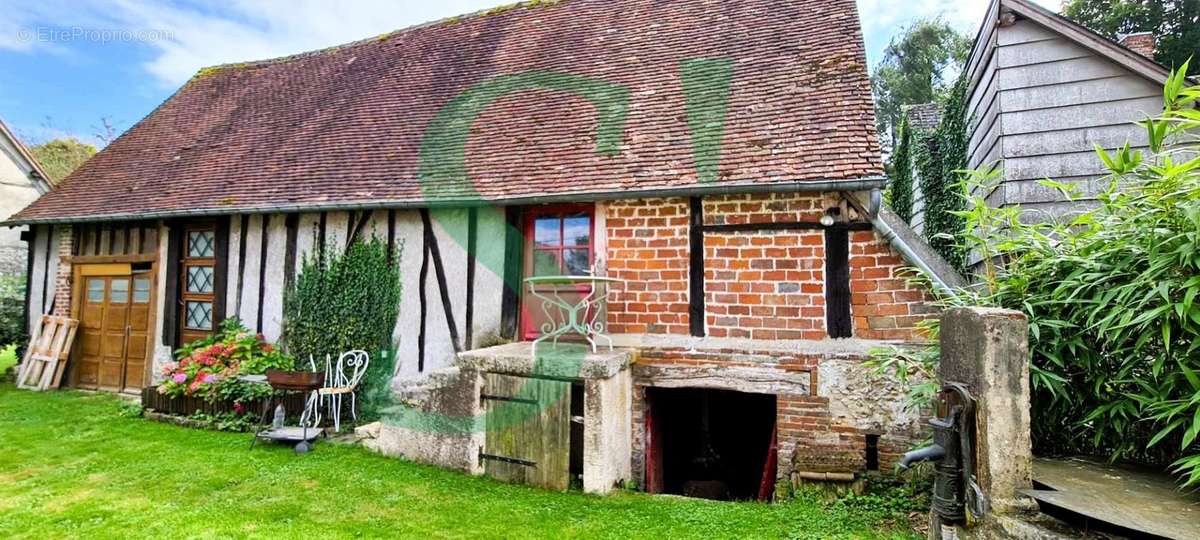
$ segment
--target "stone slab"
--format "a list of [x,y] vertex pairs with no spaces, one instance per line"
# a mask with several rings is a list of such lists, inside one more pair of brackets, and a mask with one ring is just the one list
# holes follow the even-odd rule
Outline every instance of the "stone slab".
[[605,379],[613,377],[632,363],[634,356],[632,351],[622,349],[608,350],[605,346],[592,353],[586,346],[570,343],[561,343],[556,346],[549,343],[539,343],[535,352],[532,342],[518,342],[459,353],[455,363],[456,367],[483,372],[498,373],[521,376],[536,376],[569,379]]

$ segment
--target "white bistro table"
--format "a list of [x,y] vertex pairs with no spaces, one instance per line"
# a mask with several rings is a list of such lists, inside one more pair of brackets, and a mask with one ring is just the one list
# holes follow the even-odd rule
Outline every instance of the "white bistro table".
[[[625,279],[585,275],[573,276],[562,275],[532,277],[524,279],[531,294],[542,301],[542,310],[547,320],[541,326],[542,335],[532,342],[535,351],[538,343],[550,339],[556,346],[560,337],[567,334],[578,334],[588,342],[593,352],[597,351],[597,340],[604,340],[611,351],[613,347],[611,338],[605,335],[606,327],[607,301],[610,293],[624,286]],[[577,298],[563,297],[568,293]]]

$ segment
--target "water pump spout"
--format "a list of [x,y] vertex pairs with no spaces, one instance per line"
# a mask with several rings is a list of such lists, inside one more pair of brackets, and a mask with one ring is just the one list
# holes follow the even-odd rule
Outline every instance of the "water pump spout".
[[941,459],[945,454],[945,449],[939,445],[935,444],[905,453],[899,463],[900,469],[907,469],[914,463],[922,461],[936,461]]

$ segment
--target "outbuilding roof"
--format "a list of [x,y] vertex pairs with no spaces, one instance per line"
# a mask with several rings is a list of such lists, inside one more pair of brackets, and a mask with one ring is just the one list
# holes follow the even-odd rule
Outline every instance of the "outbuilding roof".
[[803,189],[805,185],[873,181],[882,173],[860,26],[854,0],[543,0],[418,26],[354,43],[290,57],[203,69],[153,112],[47,194],[9,220],[14,224],[360,207],[398,207],[481,202],[504,203],[682,193],[698,189]]

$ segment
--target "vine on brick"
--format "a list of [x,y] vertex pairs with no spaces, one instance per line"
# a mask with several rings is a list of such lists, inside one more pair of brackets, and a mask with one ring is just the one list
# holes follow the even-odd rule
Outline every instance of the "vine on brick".
[[892,172],[891,176],[892,180],[888,190],[888,200],[891,208],[907,223],[911,223],[914,203],[912,149],[913,137],[906,117],[902,118],[898,131],[898,143],[892,158],[891,168]]
[[965,102],[967,77],[961,75],[944,103],[942,120],[931,134],[914,138],[912,159],[916,166],[924,199],[925,234],[932,248],[956,268],[965,271],[966,255],[958,238],[964,232],[965,218],[955,213],[963,210],[966,200],[962,172],[967,166],[968,143],[966,130],[968,121]]

